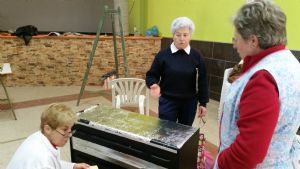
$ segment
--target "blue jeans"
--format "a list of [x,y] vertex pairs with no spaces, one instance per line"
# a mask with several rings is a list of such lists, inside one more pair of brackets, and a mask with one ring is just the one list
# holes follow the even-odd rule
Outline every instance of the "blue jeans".
[[182,124],[191,126],[193,123],[195,117],[197,105],[197,101],[195,97],[194,98],[182,99],[172,98],[160,96],[159,99],[159,118],[162,119],[180,123]]

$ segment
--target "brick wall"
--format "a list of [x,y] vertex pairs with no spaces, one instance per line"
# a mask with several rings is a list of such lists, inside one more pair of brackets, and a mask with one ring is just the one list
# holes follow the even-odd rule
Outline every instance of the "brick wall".
[[[87,67],[87,62],[91,52],[93,43],[95,36],[75,37],[58,37],[38,36],[33,38],[28,46],[25,46],[23,40],[16,37],[2,36],[0,39],[0,63],[10,63],[13,73],[5,77],[5,82],[7,86],[38,86],[51,85],[55,86],[60,85],[81,85],[83,76]],[[129,73],[129,77],[135,77],[144,78],[146,72],[149,68],[152,62],[154,57],[160,49],[161,45],[161,38],[157,37],[125,37],[125,44]],[[115,68],[113,44],[112,37],[100,37],[100,38],[89,74],[88,85],[101,85],[100,76]],[[121,43],[120,39],[117,39],[117,43],[119,63],[120,70],[119,68],[120,77],[124,76],[123,60],[122,56]]]

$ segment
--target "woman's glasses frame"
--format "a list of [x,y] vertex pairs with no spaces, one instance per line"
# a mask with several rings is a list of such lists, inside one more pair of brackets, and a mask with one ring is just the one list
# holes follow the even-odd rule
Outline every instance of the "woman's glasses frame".
[[62,136],[65,137],[71,137],[73,135],[73,131],[65,133],[63,133],[60,131],[56,129],[54,130]]

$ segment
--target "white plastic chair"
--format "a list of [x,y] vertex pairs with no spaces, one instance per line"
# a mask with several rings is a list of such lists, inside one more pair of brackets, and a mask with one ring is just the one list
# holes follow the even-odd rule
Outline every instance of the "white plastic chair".
[[120,108],[124,106],[135,107],[139,107],[139,113],[149,115],[149,91],[145,83],[145,80],[136,78],[117,78],[119,79],[115,79],[110,82],[110,85],[112,89],[112,106],[118,108]]

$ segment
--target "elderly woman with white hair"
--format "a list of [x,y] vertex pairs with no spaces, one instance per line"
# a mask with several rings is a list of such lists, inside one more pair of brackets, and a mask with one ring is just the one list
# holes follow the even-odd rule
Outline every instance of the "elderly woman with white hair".
[[165,49],[162,49],[156,56],[149,71],[146,74],[146,83],[150,90],[150,94],[154,97],[159,97],[159,118],[180,123],[186,125],[192,126],[197,111],[199,117],[206,115],[206,104],[208,101],[208,89],[205,64],[200,54],[190,46],[190,40],[195,28],[193,21],[186,17],[179,17],[174,20],[171,25],[171,31],[173,35],[173,43]]

